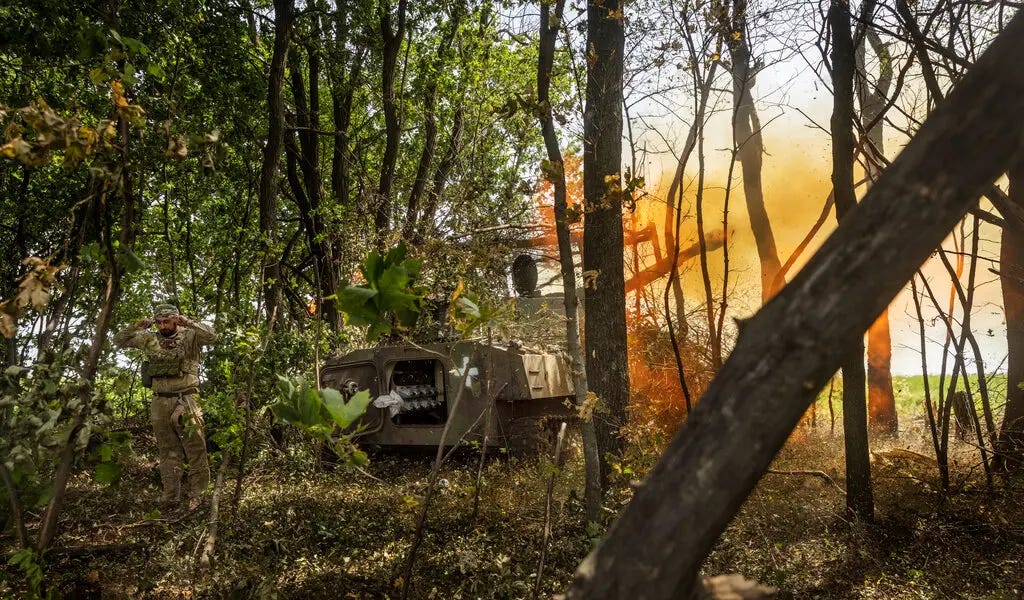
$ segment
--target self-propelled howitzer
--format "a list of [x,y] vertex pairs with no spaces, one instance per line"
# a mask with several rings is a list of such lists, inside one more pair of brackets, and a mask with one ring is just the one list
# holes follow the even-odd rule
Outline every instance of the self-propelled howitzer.
[[500,346],[473,341],[440,344],[390,346],[359,350],[327,362],[321,372],[322,386],[341,390],[348,395],[367,388],[374,399],[360,422],[361,429],[356,435],[357,443],[380,446],[437,446],[447,425],[444,444],[450,446],[463,442],[485,443],[490,447],[506,448],[515,453],[532,453],[544,448],[552,424],[574,418],[572,374],[569,361],[560,353],[526,348],[516,343]]

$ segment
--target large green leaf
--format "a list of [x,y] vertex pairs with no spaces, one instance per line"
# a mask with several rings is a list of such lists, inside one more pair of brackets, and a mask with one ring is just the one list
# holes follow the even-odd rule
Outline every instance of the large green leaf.
[[383,258],[375,251],[370,251],[360,270],[366,280],[364,285],[346,287],[338,291],[338,308],[346,314],[349,323],[355,325],[368,325],[367,338],[372,341],[391,332],[394,322],[402,329],[412,328],[418,318],[424,291],[414,285],[422,266],[420,261],[405,258],[406,252],[404,245],[400,245],[388,252]]
[[95,481],[104,485],[110,485],[118,481],[122,471],[122,467],[116,463],[108,462],[102,462],[96,466],[94,477]]
[[347,314],[349,322],[354,325],[365,325],[373,323],[380,317],[380,311],[371,300],[379,294],[376,290],[361,286],[348,286],[337,293],[337,303],[339,310]]
[[329,413],[335,425],[343,429],[348,427],[363,415],[370,402],[370,394],[368,390],[363,390],[355,394],[349,401],[345,402],[342,394],[336,389],[326,388],[321,391],[325,407]]
[[323,426],[323,420],[321,416],[322,402],[317,391],[310,388],[304,377],[298,376],[293,381],[285,377],[279,377],[279,389],[281,396],[278,401],[271,405],[271,412],[281,421],[306,429],[316,426]]

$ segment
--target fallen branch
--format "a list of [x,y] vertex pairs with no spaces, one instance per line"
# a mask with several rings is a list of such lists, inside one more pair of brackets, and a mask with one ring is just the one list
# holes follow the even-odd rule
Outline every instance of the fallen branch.
[[48,560],[59,559],[72,559],[90,557],[96,556],[102,554],[118,554],[137,551],[147,547],[146,542],[133,542],[135,543],[90,545],[92,546],[77,546],[52,548],[47,551]]
[[554,487],[556,476],[558,472],[567,423],[563,421],[560,426],[555,447],[551,472],[547,487],[544,527],[541,551],[535,582],[533,598],[539,598],[544,566],[551,530],[551,517]]
[[224,485],[224,479],[225,473],[230,462],[230,449],[224,451],[222,463],[219,469],[211,501],[210,515],[207,523],[208,529],[208,535],[201,555],[198,563],[200,570],[207,571],[212,565],[218,530],[219,514],[219,501]]
[[784,470],[770,469],[766,472],[772,474],[799,476],[811,476],[821,478],[829,484],[837,489],[840,493],[844,495],[846,494],[845,490],[834,481],[829,475],[822,471],[818,470]]

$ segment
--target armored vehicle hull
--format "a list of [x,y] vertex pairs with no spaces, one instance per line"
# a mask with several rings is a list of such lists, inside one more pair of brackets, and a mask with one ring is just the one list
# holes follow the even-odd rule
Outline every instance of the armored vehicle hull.
[[449,446],[464,442],[486,443],[489,447],[504,447],[515,453],[528,453],[544,446],[548,424],[574,417],[573,402],[574,393],[569,363],[563,355],[514,346],[503,347],[468,341],[447,344],[410,345],[358,350],[327,362],[321,372],[322,385],[350,393],[367,388],[374,400],[361,421],[356,438],[360,444],[387,446],[437,446],[447,425],[444,443]]

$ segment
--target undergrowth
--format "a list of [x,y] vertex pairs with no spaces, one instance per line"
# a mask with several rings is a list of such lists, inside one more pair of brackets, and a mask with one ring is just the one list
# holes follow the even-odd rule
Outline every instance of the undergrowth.
[[[151,447],[143,434],[117,488],[103,489],[84,476],[72,485],[57,547],[46,559],[48,587],[68,598],[398,598],[404,561],[413,534],[430,467],[429,454],[374,454],[367,470],[324,473],[316,469],[313,449],[297,445],[284,454],[265,451],[256,458],[237,511],[229,507],[233,481],[228,482],[214,567],[204,574],[195,568],[205,534],[205,515],[173,521],[154,511],[159,486]],[[706,574],[737,573],[778,588],[782,598],[1019,598],[1024,592],[1024,509],[1017,481],[988,490],[970,445],[956,446],[954,489],[943,494],[919,424],[907,423],[902,439],[872,446],[877,521],[869,525],[844,518],[842,441],[820,423],[816,430],[797,432],[720,540],[704,567]],[[412,598],[531,598],[541,548],[546,482],[551,468],[542,463],[493,458],[485,464],[477,519],[471,521],[478,455],[469,449],[445,463],[412,582]],[[552,534],[542,584],[543,598],[563,590],[578,563],[593,546],[604,527],[585,524],[581,499],[583,470],[577,446],[557,480]],[[654,461],[653,451],[634,447],[617,466],[605,505],[609,520],[628,502],[633,484]],[[4,569],[0,597],[21,597],[26,593],[24,579],[9,566]],[[0,540],[5,557],[15,551],[9,531]]]

